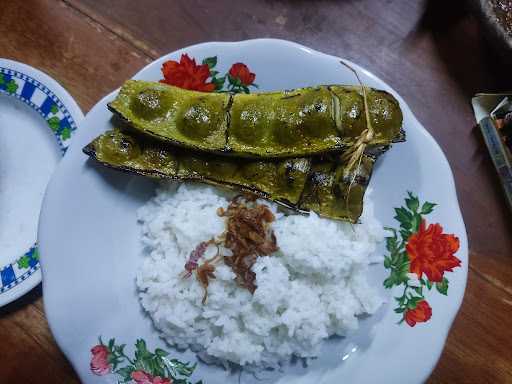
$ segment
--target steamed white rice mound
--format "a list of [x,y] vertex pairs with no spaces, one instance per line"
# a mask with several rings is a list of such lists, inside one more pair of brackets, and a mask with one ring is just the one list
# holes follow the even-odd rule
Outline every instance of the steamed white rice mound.
[[224,219],[216,215],[217,207],[227,207],[231,195],[216,188],[198,184],[177,184],[167,183],[159,188],[155,197],[138,211],[145,248],[143,262],[138,272],[137,279],[141,303],[166,341],[179,348],[189,348],[203,356],[220,363],[231,362],[242,365],[275,367],[289,360],[292,355],[307,358],[316,356],[322,340],[332,335],[343,335],[358,328],[358,315],[373,314],[383,302],[376,290],[367,281],[368,265],[379,258],[375,254],[378,243],[384,239],[383,228],[374,216],[372,202],[366,197],[362,224],[356,225],[319,218],[316,214],[306,216],[277,213],[275,204],[265,202],[276,215],[276,221],[272,224],[280,250],[273,255],[259,258],[253,267],[257,288],[254,295],[236,284],[232,270],[221,263],[216,269],[216,279],[210,279],[207,304],[202,304],[203,290],[194,275],[186,280],[180,277],[190,253],[200,243],[224,232]]

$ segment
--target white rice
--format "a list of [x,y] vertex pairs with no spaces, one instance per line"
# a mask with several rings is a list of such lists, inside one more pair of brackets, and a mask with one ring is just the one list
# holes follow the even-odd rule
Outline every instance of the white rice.
[[292,355],[305,358],[316,356],[322,340],[332,335],[343,335],[358,328],[358,315],[374,313],[383,302],[376,290],[367,281],[367,266],[378,258],[375,254],[378,243],[384,239],[383,228],[374,216],[372,202],[367,197],[361,224],[356,225],[319,218],[315,213],[308,216],[277,214],[275,204],[266,202],[277,216],[273,226],[280,250],[269,257],[259,257],[254,267],[257,289],[253,295],[247,290],[237,286],[230,268],[222,264],[216,268],[216,279],[210,280],[207,304],[202,304],[203,290],[195,277],[183,279],[179,276],[190,253],[198,244],[222,233],[224,229],[224,218],[218,217],[216,211],[218,207],[227,207],[230,196],[221,190],[204,185],[168,183],[161,186],[154,197],[138,211],[145,251],[137,279],[141,303],[166,341],[179,348],[189,348],[214,361],[222,363],[231,362],[242,365],[275,367],[289,360]]

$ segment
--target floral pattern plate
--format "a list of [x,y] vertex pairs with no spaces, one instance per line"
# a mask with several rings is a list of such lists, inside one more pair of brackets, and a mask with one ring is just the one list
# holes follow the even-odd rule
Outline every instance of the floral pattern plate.
[[[383,246],[384,263],[370,267],[370,279],[381,291],[387,302],[374,316],[361,319],[360,329],[344,338],[332,338],[323,343],[321,355],[306,366],[294,363],[278,372],[264,372],[255,375],[247,372],[228,372],[218,367],[202,364],[191,351],[176,351],[162,341],[139,305],[134,279],[140,260],[139,228],[136,223],[136,209],[152,196],[155,187],[154,182],[94,166],[81,151],[82,147],[111,125],[107,103],[115,97],[115,92],[105,97],[89,112],[66,157],[55,173],[47,189],[40,220],[39,237],[44,279],[45,309],[55,338],[84,383],[122,382],[159,384],[232,383],[374,383],[377,374],[380,383],[419,383],[426,380],[440,356],[448,332],[463,298],[467,275],[468,257],[466,232],[459,208],[452,173],[445,157],[438,145],[416,119],[407,105],[391,87],[361,67],[345,61],[358,72],[364,84],[389,91],[397,97],[403,110],[407,142],[393,147],[378,161],[371,183],[377,216],[390,233]],[[262,90],[275,90],[330,83],[358,84],[354,74],[335,57],[323,54],[297,44],[274,39],[260,39],[234,43],[207,43],[186,48],[162,57],[141,70],[134,78],[164,82],[182,87],[210,92],[251,92],[257,87]]]
[[0,140],[0,205],[2,209],[2,219],[0,223],[0,306],[9,303],[27,292],[41,281],[39,253],[36,243],[38,215],[46,186],[55,167],[69,145],[79,122],[83,119],[83,114],[73,98],[54,80],[42,72],[27,65],[10,60],[0,59]]

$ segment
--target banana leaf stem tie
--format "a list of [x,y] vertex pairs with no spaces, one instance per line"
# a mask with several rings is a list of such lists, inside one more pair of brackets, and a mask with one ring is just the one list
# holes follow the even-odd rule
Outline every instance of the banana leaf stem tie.
[[[366,87],[363,84],[357,72],[348,64],[343,61],[339,62],[353,72],[357,79],[362,91],[367,127],[361,134],[353,146],[343,153],[341,157],[342,161],[347,164],[347,166],[344,171],[346,176],[347,176],[358,168],[360,164],[367,145],[374,139],[374,131],[371,122],[368,104],[368,100]],[[353,178],[355,181],[356,172],[354,172]]]

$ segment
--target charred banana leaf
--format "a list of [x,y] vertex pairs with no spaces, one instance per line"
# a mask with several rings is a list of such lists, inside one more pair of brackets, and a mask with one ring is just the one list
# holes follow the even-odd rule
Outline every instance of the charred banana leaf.
[[100,136],[84,148],[84,152],[101,163],[110,167],[156,178],[182,180],[194,180],[216,185],[221,185],[253,192],[264,198],[275,200],[290,206],[297,206],[306,182],[311,164],[311,159],[305,158],[293,158],[274,161],[257,161],[249,159],[240,159],[204,154],[199,154],[166,145],[156,140],[130,132],[114,129]]
[[[307,158],[293,158],[270,161],[233,158],[222,156],[199,154],[177,148],[139,134],[118,129],[114,129],[98,137],[83,149],[85,153],[105,166],[124,171],[161,179],[170,179],[183,181],[190,180],[251,192],[295,210],[306,211],[312,210],[325,217],[356,222],[362,211],[362,199],[373,165],[373,160],[365,155],[358,170],[357,177],[343,175],[343,166],[330,161]],[[348,188],[352,178],[356,181]]]
[[[124,84],[115,100],[109,104],[109,108],[136,129],[159,139],[176,145],[208,152],[231,154],[241,157],[301,157],[342,150],[354,144],[367,127],[361,87],[336,85],[305,88],[286,91],[247,94],[205,93],[186,90],[159,83],[130,80]],[[367,95],[369,113],[374,134],[369,146],[383,148],[403,139],[402,114],[397,100],[386,92],[368,88]]]
[[299,203],[300,210],[313,211],[324,217],[335,219],[341,219],[353,222],[356,222],[362,213],[363,207],[363,198],[372,173],[374,163],[374,159],[367,156],[363,156],[360,164],[354,173],[349,174],[345,174],[345,166],[328,161],[319,160],[313,161],[304,190]]

